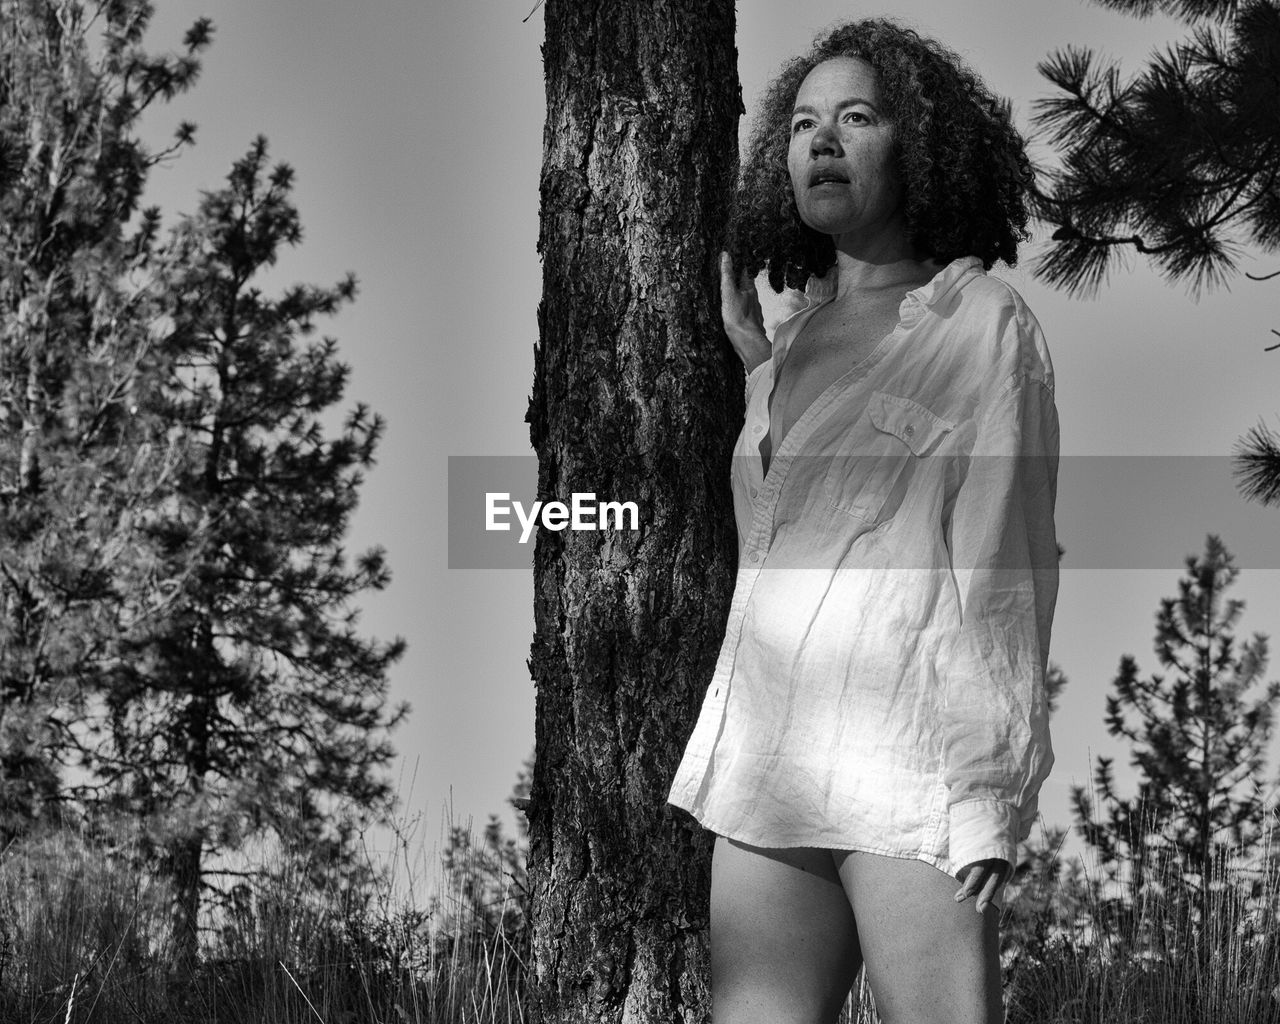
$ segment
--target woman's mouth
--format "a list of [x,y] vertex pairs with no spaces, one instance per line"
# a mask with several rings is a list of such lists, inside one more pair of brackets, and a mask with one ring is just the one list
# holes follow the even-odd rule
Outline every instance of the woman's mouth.
[[829,168],[818,168],[810,173],[808,184],[811,188],[827,184],[837,184],[846,185],[850,183],[848,177],[836,170]]

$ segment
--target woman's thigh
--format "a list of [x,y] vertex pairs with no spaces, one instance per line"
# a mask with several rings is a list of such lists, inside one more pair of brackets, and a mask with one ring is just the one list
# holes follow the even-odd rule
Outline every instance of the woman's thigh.
[[861,967],[857,927],[830,849],[759,849],[719,837],[716,841],[712,865],[711,912],[712,1015],[714,1024],[829,1024],[834,1021]]
[[972,899],[958,905],[953,898],[961,883],[945,872],[921,861],[857,852],[836,854],[838,870],[857,922],[867,976],[883,1024],[999,1024],[1003,1019],[999,958],[998,909],[994,904],[978,915]]

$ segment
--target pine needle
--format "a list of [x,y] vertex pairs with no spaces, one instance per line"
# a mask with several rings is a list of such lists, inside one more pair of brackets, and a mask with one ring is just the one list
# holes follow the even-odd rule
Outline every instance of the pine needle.
[[70,1024],[73,1010],[77,984],[79,979],[79,972],[73,978],[72,984],[64,1020],[64,1024]]
[[279,964],[295,987],[303,997],[311,1011],[320,1022],[324,1024],[324,1019],[317,1011],[307,994],[301,987],[292,973],[281,959]]

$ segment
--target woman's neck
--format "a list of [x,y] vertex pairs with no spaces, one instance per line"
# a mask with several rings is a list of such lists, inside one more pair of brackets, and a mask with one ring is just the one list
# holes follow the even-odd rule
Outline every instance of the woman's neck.
[[844,237],[835,238],[837,278],[836,300],[893,292],[902,294],[931,280],[938,268],[936,263],[918,254],[903,233],[897,233],[869,243]]

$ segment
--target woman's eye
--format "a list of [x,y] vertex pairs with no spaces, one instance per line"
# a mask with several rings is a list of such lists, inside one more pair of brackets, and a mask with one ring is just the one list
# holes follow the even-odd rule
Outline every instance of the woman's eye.
[[793,123],[791,131],[794,134],[813,126],[813,121],[809,119],[800,119]]
[[856,111],[851,111],[845,114],[844,119],[846,122],[857,123],[869,123],[869,118],[863,113]]

